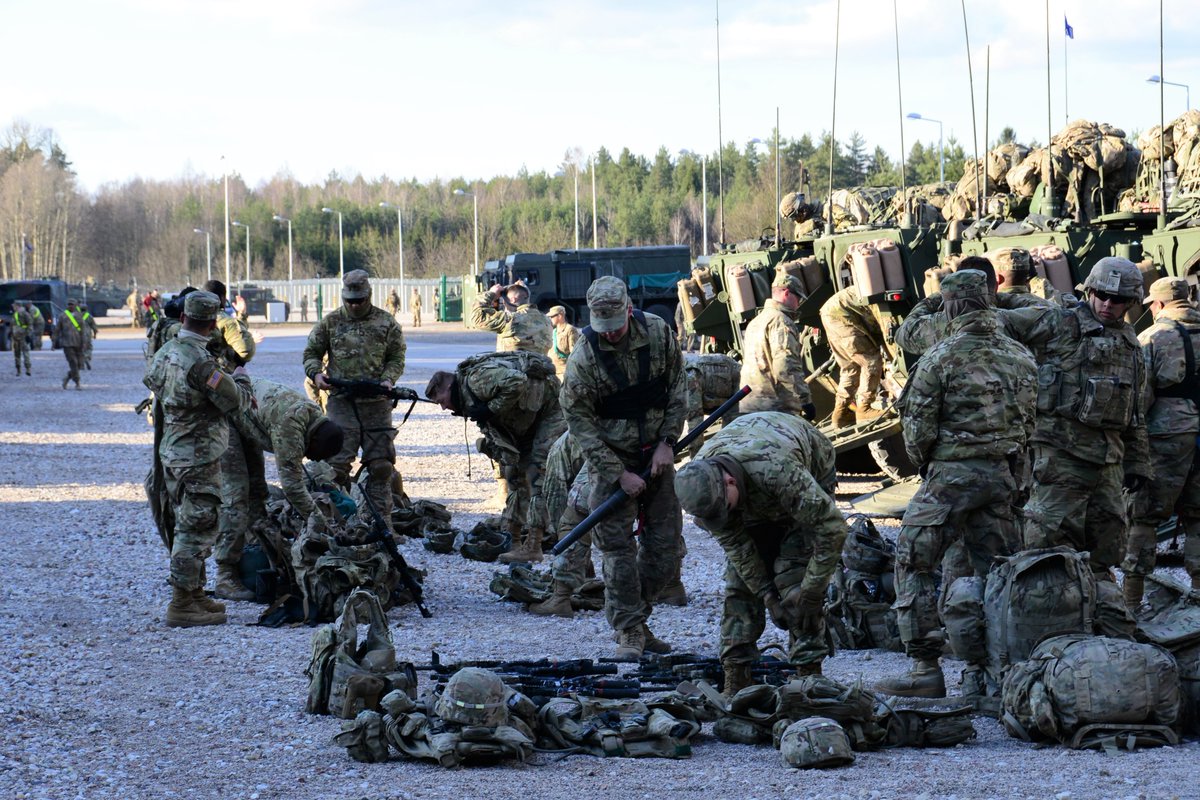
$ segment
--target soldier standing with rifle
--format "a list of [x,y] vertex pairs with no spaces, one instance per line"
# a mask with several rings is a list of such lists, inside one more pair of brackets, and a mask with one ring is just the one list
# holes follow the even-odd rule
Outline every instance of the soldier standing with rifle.
[[[390,390],[403,374],[406,346],[401,328],[392,315],[371,304],[371,289],[368,274],[363,270],[352,270],[344,275],[342,293],[343,305],[323,318],[310,332],[303,356],[304,372],[319,390],[330,391],[333,387],[328,378],[375,380]],[[326,407],[329,418],[341,427],[345,435],[342,451],[329,460],[343,489],[349,490],[351,463],[362,448],[361,460],[368,474],[367,489],[382,517],[390,522],[392,507],[392,479],[395,460],[394,429],[392,422],[392,402],[385,396],[366,396],[337,392],[329,396]]]
[[[594,485],[590,506],[595,508],[618,488],[629,496],[595,528],[595,542],[603,557],[606,618],[617,634],[617,658],[637,660],[646,648],[662,649],[670,646],[653,636],[646,623],[658,594],[674,576],[679,558],[682,516],[674,488],[674,446],[681,432],[686,412],[683,366],[677,342],[665,320],[633,310],[624,282],[607,275],[594,281],[586,294],[591,321],[568,361],[560,400],[571,434],[584,452]],[[640,544],[631,535],[633,523],[640,518]],[[650,474],[648,482],[638,474],[648,463]]]
[[752,683],[751,668],[760,659],[756,644],[764,629],[766,614],[778,628],[789,632],[789,662],[797,664],[800,675],[820,674],[823,659],[830,654],[825,634],[824,599],[828,583],[838,564],[847,528],[832,496],[836,483],[834,448],[812,424],[789,413],[762,412],[741,416],[713,436],[675,477],[675,489],[684,508],[695,517],[698,525],[711,533],[726,552],[725,593],[721,625],[721,658],[727,698]]

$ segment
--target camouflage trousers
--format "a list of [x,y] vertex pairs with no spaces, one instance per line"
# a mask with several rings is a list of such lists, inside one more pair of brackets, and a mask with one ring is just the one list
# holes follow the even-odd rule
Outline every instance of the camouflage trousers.
[[82,365],[90,370],[91,367],[91,362],[94,349],[94,338],[89,337],[84,341],[82,353]]
[[376,509],[385,520],[391,520],[392,502],[392,478],[396,456],[394,441],[397,432],[393,424],[391,403],[385,399],[352,400],[337,393],[329,395],[326,404],[326,413],[330,420],[338,424],[343,430],[344,438],[342,450],[327,462],[334,468],[337,481],[344,491],[349,491],[351,465],[361,449],[361,462],[368,475],[366,488]]
[[894,604],[900,636],[910,658],[933,661],[941,654],[942,642],[933,635],[941,626],[938,582],[935,572],[948,554],[946,562],[961,570],[969,565],[970,573],[985,576],[995,556],[1012,554],[1019,548],[1021,540],[1012,504],[1017,492],[1017,480],[1007,459],[965,459],[957,461],[935,461],[928,464],[923,484],[908,506],[897,542],[895,581],[897,598]]
[[883,360],[879,338],[877,333],[855,325],[822,316],[825,335],[839,368],[838,397],[854,400],[861,408],[869,405],[876,399],[883,372]]
[[1140,575],[1152,574],[1156,563],[1157,542],[1155,529],[1175,514],[1186,534],[1184,552],[1185,566],[1189,575],[1200,575],[1200,469],[1196,469],[1197,453],[1197,437],[1194,432],[1172,436],[1150,437],[1150,451],[1155,477],[1131,498],[1129,508],[1132,523],[1121,568],[1125,571]]
[[62,350],[67,362],[68,372],[66,380],[73,380],[78,386],[80,382],[80,369],[82,365],[82,351],[80,347],[63,347]]
[[[762,599],[750,591],[732,564],[727,560],[724,578],[725,582],[722,615],[720,626],[720,658],[741,664],[753,664],[760,656],[757,644],[765,629],[766,609]],[[812,542],[799,531],[785,533],[772,560],[774,583],[781,597],[798,590],[805,576],[807,565],[813,554]],[[807,632],[795,627],[789,630],[788,660],[796,664],[818,663],[831,654],[823,620],[820,631]]]
[[26,334],[17,329],[11,337],[11,344],[17,373],[20,374],[23,360],[25,372],[30,372],[31,368],[30,347],[26,339]]
[[[618,503],[611,513],[593,529],[594,542],[601,553],[605,586],[605,616],[611,627],[618,631],[639,626],[646,621],[659,594],[671,581],[677,571],[682,527],[682,513],[674,488],[674,468],[669,468],[650,480],[641,496]],[[589,499],[589,507],[594,509],[620,488],[616,484],[594,486]],[[640,535],[634,536],[634,525],[641,516]],[[582,471],[590,473],[590,466]]]
[[538,419],[520,450],[520,461],[514,466],[500,466],[501,476],[507,480],[508,492],[502,517],[507,529],[514,525],[546,530],[551,527],[552,520],[549,514],[547,501],[543,495],[543,480],[549,448],[567,428],[555,397],[552,409],[547,409],[545,416]]
[[170,583],[177,588],[190,591],[203,587],[204,563],[211,552],[217,536],[220,474],[219,462],[215,461],[208,464],[181,468],[165,468],[166,489],[175,509],[175,523],[170,565]]
[[[588,532],[564,552],[553,559],[551,566],[552,578],[575,591],[587,581],[587,565],[591,558],[592,535]],[[550,504],[552,513],[556,508],[561,508],[558,518],[557,529],[558,539],[562,539],[577,525],[585,519],[589,512],[588,502],[591,492],[588,469],[582,469],[576,477],[560,507],[555,503]],[[669,580],[665,585],[671,585]]]
[[1126,528],[1126,511],[1122,491],[1123,469],[1121,464],[1097,464],[1081,460],[1064,450],[1040,446],[1035,451],[1032,491],[1024,515],[1024,547],[1028,549],[1067,545],[1081,552],[1090,552],[1090,564],[1094,572],[1104,572],[1120,563],[1125,550]]
[[266,516],[266,504],[268,493],[263,452],[251,443],[246,442],[233,425],[229,425],[228,446],[220,460],[221,501],[215,559],[218,564],[233,567],[239,563],[250,529],[254,522]]

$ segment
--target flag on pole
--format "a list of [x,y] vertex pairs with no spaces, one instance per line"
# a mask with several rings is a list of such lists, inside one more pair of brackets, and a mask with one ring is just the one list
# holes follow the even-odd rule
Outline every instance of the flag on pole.
[[1073,27],[1069,23],[1069,22],[1064,14],[1065,37],[1073,39],[1074,35]]

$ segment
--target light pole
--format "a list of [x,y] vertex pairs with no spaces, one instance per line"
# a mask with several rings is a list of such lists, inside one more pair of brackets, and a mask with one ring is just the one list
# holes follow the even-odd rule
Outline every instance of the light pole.
[[289,268],[288,279],[290,283],[293,279],[293,258],[292,235],[292,222],[290,218],[286,218],[277,214],[272,217],[273,221],[286,222],[288,227],[288,238]]
[[593,249],[598,248],[598,231],[597,208],[596,175],[596,163],[594,157],[589,156],[591,176],[592,194],[593,228],[593,238],[592,243]]
[[207,271],[207,280],[211,281],[212,277],[211,246],[211,234],[206,230],[198,228],[194,228],[194,233],[206,235],[206,255],[207,259],[206,263]]
[[344,251],[343,228],[343,217],[342,212],[324,206],[321,210],[323,213],[336,214],[338,219],[339,255],[339,277],[344,279]]
[[478,201],[476,193],[468,192],[460,188],[453,191],[456,196],[471,196],[473,200],[474,212],[474,261],[472,271],[472,278],[477,277],[479,265],[479,241],[478,210]]
[[579,251],[579,208],[578,185],[578,164],[573,164],[574,191],[574,240],[575,250]]
[[384,201],[379,204],[381,208],[395,209],[397,211],[398,229],[398,246],[399,268],[400,294],[402,307],[407,301],[405,293],[405,276],[404,265],[403,240],[402,207]]
[[942,121],[926,117],[914,112],[910,112],[905,116],[910,119],[925,121],[938,124],[939,128],[939,182],[945,182],[944,169],[943,122]]
[[250,243],[250,226],[235,220],[231,224],[235,227],[241,227],[245,228],[247,233],[246,238],[246,284],[251,281]]
[[225,245],[225,283],[228,292],[231,287],[231,259],[230,242],[231,238],[230,223],[229,195],[228,176],[228,168],[224,154],[221,158],[223,172],[224,194],[224,223]]
[[1191,110],[1190,97],[1190,88],[1188,85],[1165,80],[1158,75],[1152,75],[1147,80],[1147,82],[1156,84],[1160,83],[1164,85],[1168,85],[1185,88],[1186,108],[1185,110]]

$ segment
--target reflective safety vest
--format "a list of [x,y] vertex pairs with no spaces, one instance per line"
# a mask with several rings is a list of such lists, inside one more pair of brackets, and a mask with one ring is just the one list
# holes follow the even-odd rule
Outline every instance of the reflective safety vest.
[[70,320],[73,325],[77,330],[81,330],[81,326],[80,324],[69,310],[64,310],[64,315]]

